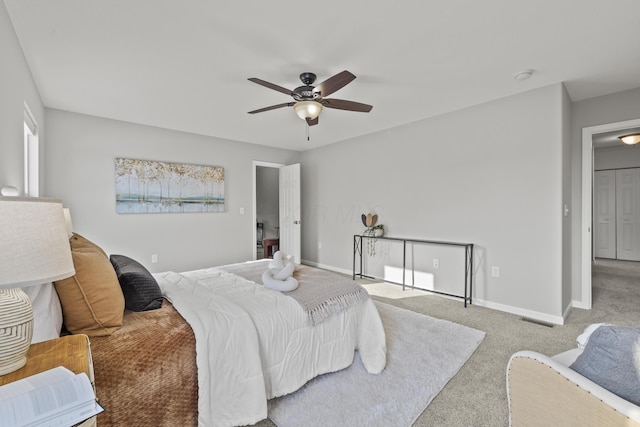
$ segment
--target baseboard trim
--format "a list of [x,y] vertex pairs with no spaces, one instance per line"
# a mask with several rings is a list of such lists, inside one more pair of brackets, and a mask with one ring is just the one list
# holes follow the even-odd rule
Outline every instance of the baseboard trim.
[[582,309],[586,309],[588,310],[592,308],[590,307],[589,307],[584,303],[581,301],[579,301],[573,300],[571,306],[574,308]]
[[327,270],[347,275],[352,276],[353,272],[350,270],[341,269],[330,265],[327,265],[303,259],[302,264]]
[[512,306],[503,304],[496,303],[474,298],[472,304],[488,308],[513,314],[557,325],[564,325],[564,316],[557,316]]
[[[484,307],[517,315],[557,325],[564,325],[565,319],[569,312],[573,304],[568,307],[563,316],[557,316],[512,306],[496,303],[474,298],[472,304]],[[308,260],[303,259],[301,264],[303,264],[351,276],[354,273],[350,270],[341,269],[334,266],[323,264]]]

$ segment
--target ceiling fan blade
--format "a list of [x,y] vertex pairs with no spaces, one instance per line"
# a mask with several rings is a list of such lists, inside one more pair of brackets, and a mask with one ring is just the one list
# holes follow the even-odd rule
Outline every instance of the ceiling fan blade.
[[250,114],[260,113],[262,112],[269,111],[271,110],[280,108],[293,106],[296,102],[287,102],[289,103],[284,103],[271,106],[251,111],[247,112]]
[[286,94],[292,96],[293,94],[294,93],[290,90],[285,88],[266,81],[256,78],[248,78],[248,80],[258,84],[266,87]]
[[373,106],[366,104],[351,101],[336,99],[322,99],[320,102],[324,107],[329,108],[344,110],[360,112],[370,112]]
[[314,119],[307,118],[306,121],[308,125],[309,126],[313,126],[318,124],[319,123],[319,119],[318,117]]
[[345,86],[357,77],[350,72],[345,70],[331,77],[324,81],[314,88],[313,92],[318,93],[323,97],[327,96],[335,92]]

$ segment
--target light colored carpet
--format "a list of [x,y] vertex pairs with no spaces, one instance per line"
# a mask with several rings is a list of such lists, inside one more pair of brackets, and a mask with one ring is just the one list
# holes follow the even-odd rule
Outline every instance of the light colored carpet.
[[[461,301],[429,294],[423,291],[408,289],[404,292],[400,286],[362,279],[357,280],[367,288],[374,299],[402,308],[458,323],[486,332],[485,338],[472,356],[415,421],[413,427],[508,427],[508,407],[506,389],[506,369],[509,358],[515,352],[521,350],[533,350],[548,355],[553,355],[576,347],[576,338],[589,324],[604,322],[629,326],[640,326],[640,262],[607,260],[598,259],[593,267],[593,310],[572,309],[564,325],[551,328],[520,320],[520,316],[474,305],[464,308]],[[274,427],[274,423],[266,418],[254,427]],[[518,288],[519,283],[517,277],[507,285]],[[328,422],[325,427],[333,427]]]
[[453,322],[437,319],[380,302],[376,302],[387,335],[387,366],[380,375],[371,375],[366,372],[357,353],[353,364],[348,368],[338,372],[323,375],[314,379],[297,392],[269,401],[269,417],[278,427],[317,426],[410,426],[427,406],[464,364],[483,340],[485,333]]

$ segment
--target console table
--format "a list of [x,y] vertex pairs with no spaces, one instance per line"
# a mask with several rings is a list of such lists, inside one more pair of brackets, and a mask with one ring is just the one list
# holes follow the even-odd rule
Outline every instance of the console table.
[[[365,235],[354,235],[353,248],[353,280],[357,277],[384,281],[400,285],[405,289],[405,285],[406,265],[406,249],[407,243],[413,243],[437,245],[458,246],[464,248],[464,266],[465,270],[464,277],[464,295],[459,295],[433,290],[426,291],[463,299],[465,307],[472,302],[473,274],[473,243],[466,243],[403,238],[382,236],[384,237],[377,237]],[[403,247],[402,266],[402,283],[390,281],[385,279],[364,274],[363,267],[363,260],[362,256],[364,239],[373,239],[402,242]],[[359,255],[359,273],[356,273],[356,259]],[[412,281],[411,289],[415,289],[415,280]],[[414,278],[414,267],[412,262],[411,271]]]

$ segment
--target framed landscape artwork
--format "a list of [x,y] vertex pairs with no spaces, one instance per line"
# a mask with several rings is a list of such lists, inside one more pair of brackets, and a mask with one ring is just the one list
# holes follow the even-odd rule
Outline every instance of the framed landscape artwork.
[[212,212],[224,212],[225,208],[224,179],[224,167],[152,161],[121,158],[115,158],[115,180],[116,212],[124,214],[153,213]]

